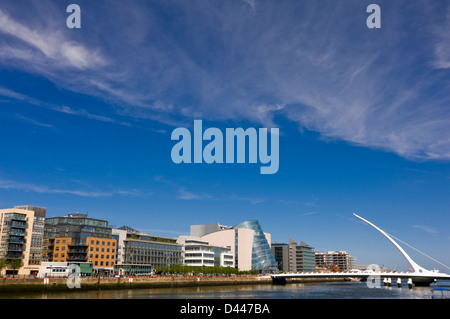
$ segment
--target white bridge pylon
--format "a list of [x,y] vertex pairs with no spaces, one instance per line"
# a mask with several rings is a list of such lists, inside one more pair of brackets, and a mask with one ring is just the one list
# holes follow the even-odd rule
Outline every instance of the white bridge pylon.
[[395,247],[399,250],[409,263],[413,269],[414,273],[426,274],[430,273],[430,274],[435,272],[426,269],[420,266],[404,251],[400,245],[391,238],[388,234],[378,227],[372,223],[357,215],[358,214],[352,214],[356,217],[371,226],[377,230],[393,243]]
[[402,279],[408,279],[408,283],[411,279],[415,285],[428,285],[437,279],[450,280],[450,275],[428,270],[418,265],[402,248],[399,244],[395,241],[385,232],[370,222],[355,214],[352,214],[362,221],[373,227],[386,237],[399,250],[409,263],[414,271],[412,272],[379,271],[367,270],[363,271],[331,272],[288,273],[272,274],[271,277],[274,284],[286,284],[286,279],[293,278],[358,278],[370,280],[386,278],[390,283],[391,278],[395,278],[399,281]]

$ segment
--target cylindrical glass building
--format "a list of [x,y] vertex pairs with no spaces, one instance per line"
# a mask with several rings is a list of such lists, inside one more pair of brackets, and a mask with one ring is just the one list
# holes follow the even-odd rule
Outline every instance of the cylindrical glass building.
[[262,229],[257,220],[249,220],[236,225],[232,228],[243,228],[250,229],[254,231],[254,236],[252,246],[252,269],[259,270],[265,272],[270,272],[277,273],[278,271],[277,265],[272,253],[270,246]]

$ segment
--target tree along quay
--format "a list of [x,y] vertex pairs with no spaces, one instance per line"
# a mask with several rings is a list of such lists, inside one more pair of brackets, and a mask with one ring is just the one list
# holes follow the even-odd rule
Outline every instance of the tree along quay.
[[[69,288],[68,282],[68,278],[47,278],[39,279],[35,278],[29,279],[5,278],[0,280],[0,295],[8,293],[33,292],[75,292],[93,290],[141,289],[162,288],[176,288],[187,287],[210,286],[245,285],[259,285],[263,284],[272,285],[272,279],[268,276],[231,276],[227,277],[201,276],[149,276],[147,277],[123,277],[119,278],[103,277],[80,277],[80,283],[79,288]],[[287,283],[309,283],[330,282],[345,281],[345,279],[339,278],[320,279],[310,278],[300,278],[288,280]]]

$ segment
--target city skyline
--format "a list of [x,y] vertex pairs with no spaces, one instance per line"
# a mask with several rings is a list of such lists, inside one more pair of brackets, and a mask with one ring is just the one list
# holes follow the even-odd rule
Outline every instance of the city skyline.
[[[303,241],[318,251],[343,250],[358,258],[358,263],[407,268],[407,263],[392,244],[351,215],[356,213],[388,232],[445,264],[450,266],[450,164],[450,48],[449,44],[450,5],[444,1],[425,3],[418,1],[377,1],[381,9],[381,29],[368,29],[366,23],[368,2],[252,1],[153,1],[75,1],[81,8],[81,29],[69,29],[66,25],[68,3],[48,1],[3,1],[0,7],[0,106],[0,208],[28,205],[46,207],[48,218],[77,212],[108,221],[117,227],[124,225],[155,235],[175,237],[188,234],[190,225],[218,222],[225,225],[235,225],[247,220],[258,219],[264,231],[272,233],[272,242]],[[203,128],[279,128],[279,168],[275,174],[260,174],[260,164],[175,164],[170,157],[175,141],[171,140],[171,132],[178,127],[193,129],[194,120],[203,120]],[[420,266],[450,273],[448,269],[419,255],[400,243]]]

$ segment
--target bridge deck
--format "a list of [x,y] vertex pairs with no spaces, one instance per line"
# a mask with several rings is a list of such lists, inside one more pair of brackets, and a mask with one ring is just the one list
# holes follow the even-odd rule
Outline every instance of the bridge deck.
[[450,275],[445,274],[433,273],[422,274],[418,272],[370,272],[372,273],[364,272],[344,272],[340,273],[303,273],[281,274],[275,274],[271,276],[273,284],[287,284],[287,279],[304,278],[359,278],[375,284],[380,283],[381,280],[388,279],[387,281],[407,279],[409,284],[413,284],[417,286],[428,286],[436,280],[450,280]]
[[425,274],[417,272],[329,272],[327,273],[298,273],[276,274],[271,275],[272,279],[278,279],[301,278],[370,278],[382,278],[421,279],[425,279],[431,281],[439,279],[450,280],[450,275],[438,273],[427,273]]

